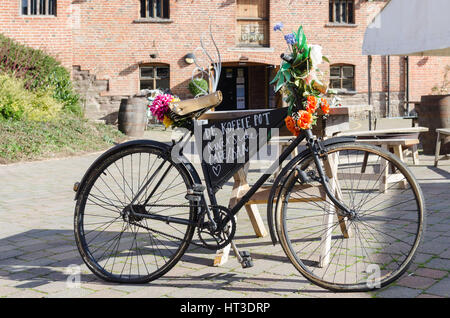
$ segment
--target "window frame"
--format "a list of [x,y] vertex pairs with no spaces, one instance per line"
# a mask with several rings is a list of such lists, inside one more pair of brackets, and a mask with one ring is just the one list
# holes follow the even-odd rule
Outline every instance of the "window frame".
[[[140,0],[140,19],[153,20],[170,20],[170,1],[168,0]],[[158,4],[160,4],[160,10],[161,12],[159,17],[157,14],[158,8]],[[152,3],[152,14],[150,14],[150,6]]]
[[[355,16],[355,0],[329,0],[329,23],[333,24],[346,25],[355,25],[356,21]],[[342,9],[342,4],[345,3],[345,8],[346,16],[345,21],[337,21],[336,18],[336,14],[337,8]],[[351,22],[349,19],[349,4],[351,4]],[[340,11],[339,13],[342,18],[342,14]]]
[[[57,0],[19,0],[19,9],[21,17],[57,17]],[[26,8],[27,12],[24,14],[24,3],[26,3]],[[41,12],[42,4],[44,4],[44,8],[43,12]]]
[[[157,81],[167,79],[168,81],[168,85],[167,89],[170,90],[170,65],[168,64],[143,64],[139,66],[139,90],[146,89],[141,87],[143,81],[152,81],[153,83],[153,87],[151,88],[147,88],[148,89],[155,90],[153,89],[158,89],[156,85]],[[159,68],[164,68],[168,70],[168,77],[158,77],[157,69]],[[142,70],[146,68],[150,69],[153,69],[153,77],[143,77],[142,74]]]
[[[355,92],[356,90],[356,72],[355,74],[356,69],[355,65],[351,64],[346,64],[340,63],[342,64],[336,64],[330,65],[329,88],[341,93],[351,92]],[[352,77],[348,77],[344,76],[344,68],[351,68],[352,70]],[[345,80],[349,80],[351,79],[352,81],[352,88],[345,88],[343,84],[344,79]],[[339,80],[340,84],[338,88],[334,87],[332,87],[331,82],[333,80]],[[332,68],[339,68],[339,76],[332,76]]]
[[[270,0],[262,0],[265,1],[265,7],[264,9],[266,13],[265,17],[240,16],[238,11],[236,13],[236,46],[240,48],[266,48],[270,47]],[[241,41],[242,35],[242,27],[241,22],[245,22],[250,23],[246,26],[256,26],[259,28],[264,24],[264,28],[258,33],[262,33],[266,38],[263,40],[264,44],[258,44],[246,43]],[[236,0],[236,10],[240,10],[239,9],[239,0]]]

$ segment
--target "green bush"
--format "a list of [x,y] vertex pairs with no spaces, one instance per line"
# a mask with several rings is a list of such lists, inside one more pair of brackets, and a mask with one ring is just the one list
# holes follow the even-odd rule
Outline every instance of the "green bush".
[[52,91],[52,95],[55,99],[63,104],[64,110],[78,115],[82,114],[81,108],[79,104],[79,97],[73,89],[69,73],[57,60],[40,50],[34,49],[18,43],[0,34],[0,72],[5,72],[11,74],[24,81],[24,87],[29,90]]
[[[208,82],[204,79],[195,79],[189,83],[189,90],[194,97],[200,94],[204,94],[204,92],[197,87],[199,87],[203,89],[203,90],[207,92],[209,91],[209,87]],[[195,85],[194,83],[195,80]]]
[[53,91],[49,89],[45,90],[38,90],[31,91],[24,88],[25,82],[23,79],[18,79],[6,74],[0,74],[0,117],[7,119],[20,120],[25,119],[35,121],[43,121],[52,119],[57,117],[64,105],[53,98]]

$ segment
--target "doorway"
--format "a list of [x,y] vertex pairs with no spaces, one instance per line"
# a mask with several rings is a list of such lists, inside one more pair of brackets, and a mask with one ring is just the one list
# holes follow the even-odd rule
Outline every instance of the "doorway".
[[248,67],[234,67],[223,67],[221,77],[219,82],[218,89],[222,92],[223,96],[223,100],[220,106],[215,109],[219,111],[232,110],[242,110],[249,109],[248,84]]

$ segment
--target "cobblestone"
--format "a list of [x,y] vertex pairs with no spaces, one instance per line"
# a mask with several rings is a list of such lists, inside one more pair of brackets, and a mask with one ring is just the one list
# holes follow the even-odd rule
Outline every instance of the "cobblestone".
[[[404,276],[394,284],[374,293],[334,294],[311,284],[289,263],[280,246],[273,246],[270,237],[256,238],[245,212],[241,212],[238,219],[238,232],[236,242],[239,247],[252,253],[255,267],[243,270],[232,252],[226,265],[219,267],[213,267],[214,252],[192,247],[177,265],[163,277],[149,284],[141,285],[120,285],[102,282],[88,270],[79,256],[73,237],[73,223],[74,195],[72,188],[74,182],[81,179],[86,170],[99,154],[92,154],[83,156],[53,160],[0,166],[0,178],[7,187],[0,188],[1,209],[13,212],[0,214],[0,297],[131,297],[135,298],[156,297],[223,297],[227,298],[306,297],[448,297],[450,286],[450,250],[449,246],[450,220],[450,182],[449,178],[450,166],[445,160],[439,165],[439,169],[431,168],[433,158],[421,156],[421,166],[410,166],[422,187],[428,207],[428,227],[424,242],[410,271],[411,276]],[[82,271],[80,288],[68,288],[68,265],[80,266]],[[227,185],[219,197],[219,203],[225,206],[232,187]],[[265,222],[265,206],[258,206]]]

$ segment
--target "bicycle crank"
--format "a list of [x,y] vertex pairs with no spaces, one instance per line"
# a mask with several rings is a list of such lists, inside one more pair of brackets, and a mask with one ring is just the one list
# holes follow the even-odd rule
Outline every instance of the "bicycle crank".
[[212,226],[212,222],[208,218],[206,213],[202,216],[197,230],[198,238],[202,243],[205,248],[213,250],[218,250],[223,248],[229,244],[234,237],[236,230],[236,222],[234,217],[229,209],[225,207],[221,206],[212,206],[211,209],[216,212],[214,215],[218,215],[213,219],[217,226],[216,227]]

